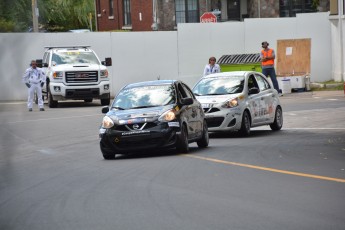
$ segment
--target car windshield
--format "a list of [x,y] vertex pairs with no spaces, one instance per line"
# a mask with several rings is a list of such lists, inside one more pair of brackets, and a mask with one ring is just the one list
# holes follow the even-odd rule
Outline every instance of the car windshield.
[[235,94],[240,93],[243,91],[244,85],[244,77],[242,76],[224,76],[220,77],[204,78],[197,83],[193,89],[193,91],[197,96],[210,95],[214,95]]
[[112,106],[113,108],[130,109],[144,108],[160,106],[171,104],[176,102],[175,90],[173,85],[161,85],[141,86],[123,89],[116,97]]
[[99,61],[93,52],[87,52],[73,51],[69,51],[67,52],[59,52],[53,53],[52,58],[52,65],[71,64],[99,64]]

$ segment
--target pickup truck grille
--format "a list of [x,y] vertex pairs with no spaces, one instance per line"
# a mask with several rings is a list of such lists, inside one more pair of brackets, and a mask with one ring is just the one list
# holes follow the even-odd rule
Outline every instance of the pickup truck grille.
[[96,71],[79,71],[77,72],[66,72],[66,83],[87,83],[98,82],[98,72]]

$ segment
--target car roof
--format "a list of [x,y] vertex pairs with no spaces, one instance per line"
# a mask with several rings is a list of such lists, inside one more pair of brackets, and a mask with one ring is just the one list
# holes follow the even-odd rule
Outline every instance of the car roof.
[[225,72],[209,74],[209,75],[202,77],[205,78],[219,77],[226,76],[245,76],[251,73],[258,73],[260,72],[250,71],[228,71],[230,72]]
[[129,88],[141,86],[145,86],[160,85],[169,85],[173,84],[179,80],[155,80],[153,81],[146,81],[134,83],[129,84],[124,88]]

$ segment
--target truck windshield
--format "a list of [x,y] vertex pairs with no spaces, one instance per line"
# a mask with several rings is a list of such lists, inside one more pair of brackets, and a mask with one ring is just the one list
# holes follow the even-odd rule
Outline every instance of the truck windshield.
[[52,58],[52,64],[53,66],[65,64],[100,64],[99,61],[93,52],[83,52],[75,51],[71,52],[69,51],[67,52],[61,52],[53,53]]

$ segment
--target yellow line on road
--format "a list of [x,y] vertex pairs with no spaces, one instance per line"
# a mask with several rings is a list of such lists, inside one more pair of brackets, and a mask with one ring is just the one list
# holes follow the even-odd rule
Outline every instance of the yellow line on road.
[[345,183],[345,179],[335,178],[322,176],[310,174],[301,173],[297,172],[282,170],[271,168],[264,167],[253,165],[239,163],[227,161],[211,158],[194,155],[188,154],[184,154],[181,156],[184,156],[199,159],[223,164],[239,166],[249,168],[260,170],[268,171],[272,172],[285,174],[303,177],[318,179],[323,180],[333,181],[343,183]]

